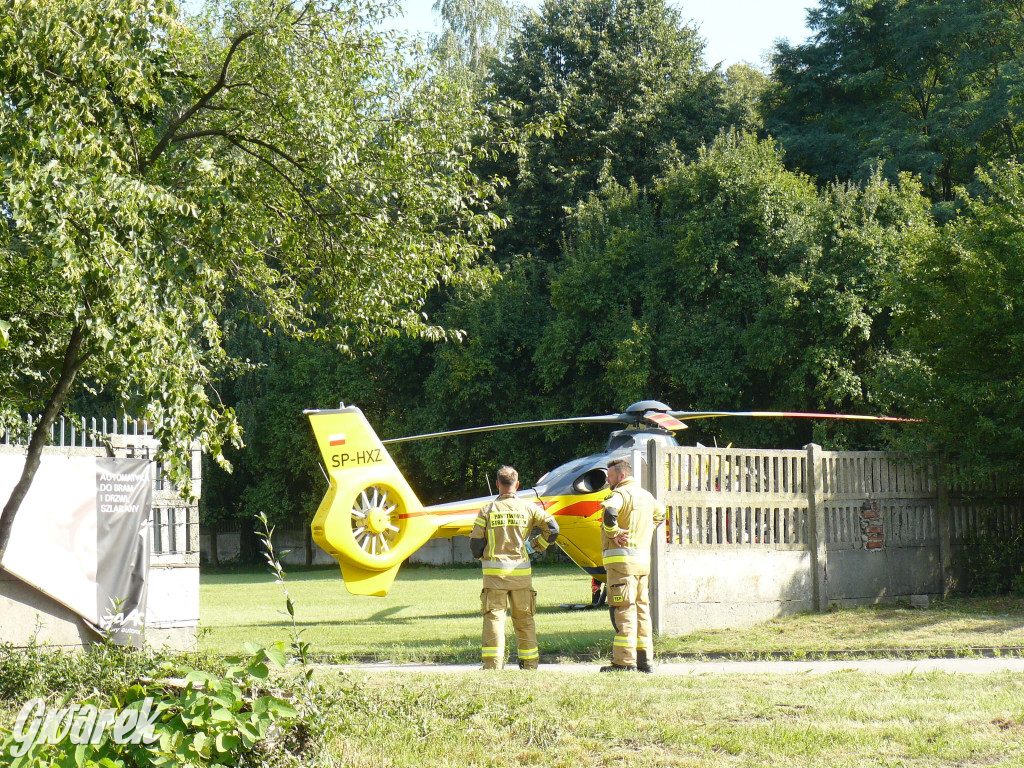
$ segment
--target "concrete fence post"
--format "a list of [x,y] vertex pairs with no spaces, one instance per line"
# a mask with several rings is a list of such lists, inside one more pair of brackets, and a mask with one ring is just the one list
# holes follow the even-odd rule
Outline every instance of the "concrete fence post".
[[940,558],[940,585],[943,598],[947,597],[952,590],[954,577],[953,572],[953,557],[952,553],[953,531],[952,511],[949,498],[949,489],[939,467],[935,467],[937,499],[937,517]]
[[828,599],[826,583],[827,541],[824,501],[824,484],[822,462],[822,447],[812,443],[805,446],[807,453],[807,486],[809,534],[808,547],[812,558],[813,603],[816,611],[825,611],[828,606]]
[[[652,630],[655,635],[662,635],[665,593],[667,585],[665,581],[666,541],[665,528],[659,527],[655,529],[651,544],[651,573],[649,581]],[[654,440],[650,440],[647,445],[647,469],[643,485],[660,503],[664,504],[666,493],[664,463],[665,459],[664,448]]]

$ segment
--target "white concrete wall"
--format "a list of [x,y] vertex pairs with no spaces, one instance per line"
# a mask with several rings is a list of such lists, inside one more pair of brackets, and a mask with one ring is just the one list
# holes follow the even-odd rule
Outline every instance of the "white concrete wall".
[[468,536],[454,536],[450,538],[441,538],[428,540],[424,545],[410,556],[409,562],[413,564],[442,565],[457,563],[472,563],[476,562],[470,551]]
[[150,563],[145,630],[147,643],[159,647],[167,647],[179,650],[196,650],[196,632],[199,621],[199,565],[176,563]]
[[87,624],[69,609],[0,569],[0,643],[23,647],[33,642],[62,647],[77,647],[97,639],[98,635],[89,628]]
[[911,547],[890,547],[872,550],[857,549],[829,550],[826,583],[829,602],[845,606],[868,604],[896,600],[905,600],[918,595],[941,597],[943,591],[941,555],[939,544],[931,546]]
[[741,627],[789,614],[813,609],[813,564],[810,552],[803,550],[769,550],[716,548],[707,550],[693,549],[676,549],[665,553],[662,589],[664,595],[662,631],[668,634],[685,634],[699,629]]
[[[236,532],[224,532],[216,534],[205,532],[200,534],[201,563],[208,565],[211,561],[211,537],[217,535],[218,560],[221,565],[239,559],[241,550],[240,543],[240,534]],[[280,561],[286,565],[304,565],[306,560],[304,532],[300,530],[277,530],[274,534],[274,546]],[[337,561],[313,542],[312,565],[335,565]]]
[[[84,621],[69,609],[13,576],[0,570],[0,642],[24,647],[32,642],[57,647],[77,647],[97,641],[100,637]],[[193,564],[162,565],[151,562],[147,599],[145,637],[148,644],[179,650],[195,650],[199,614],[199,568]]]

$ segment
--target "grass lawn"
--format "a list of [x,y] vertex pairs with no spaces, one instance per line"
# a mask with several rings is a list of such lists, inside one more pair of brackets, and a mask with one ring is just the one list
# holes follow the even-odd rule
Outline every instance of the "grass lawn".
[[[477,662],[481,621],[478,612],[480,577],[478,567],[408,567],[403,567],[391,592],[384,598],[350,596],[335,569],[288,573],[287,586],[297,604],[296,617],[314,653],[340,660],[362,659],[404,661]],[[794,616],[743,629],[704,631],[681,637],[658,638],[659,655],[806,658],[825,655],[968,655],[980,648],[1006,649],[1009,654],[1024,646],[1024,600],[1016,598],[950,600],[921,609],[889,605]],[[241,651],[246,641],[265,643],[288,638],[290,626],[281,589],[269,573],[254,571],[239,573],[203,573],[201,585],[201,648],[216,654]],[[559,605],[589,600],[589,581],[573,566],[540,563],[534,568],[538,603],[537,623],[540,646],[545,658],[590,659],[610,654],[611,630],[606,611],[568,611]]]
[[[479,566],[445,568],[405,566],[399,572],[395,585],[386,597],[351,596],[346,590],[337,569],[289,573],[286,578],[288,590],[296,602],[296,618],[315,654],[323,654],[339,660],[368,660],[468,662],[479,660],[481,621],[479,610],[481,583]],[[217,653],[238,652],[247,641],[265,643],[289,638],[290,621],[285,612],[282,591],[269,573],[255,572],[202,575],[200,607],[201,649]],[[547,655],[593,656],[610,647],[610,627],[607,611],[565,611],[558,605],[589,600],[589,583],[574,566],[536,564],[534,570],[538,602],[537,628],[542,650]]]
[[522,766],[648,768],[655,766],[804,766],[811,768],[854,766],[1024,766],[1024,681],[1013,675],[962,676],[942,674],[873,677],[853,672],[819,676],[716,676],[670,677],[560,674],[527,674],[518,671],[421,676],[372,673],[337,682],[347,693],[336,709],[340,722],[330,750],[338,764],[355,768],[456,766],[505,768]]
[[768,622],[739,630],[704,630],[679,638],[664,638],[660,645],[665,652],[689,655],[727,656],[736,658],[778,655],[795,658],[862,656],[881,657],[898,657],[994,654],[1021,655],[1024,650],[1024,598],[957,598],[933,603],[926,609],[914,609],[905,604],[885,604],[821,613],[807,613]]
[[[910,768],[951,768],[955,766],[1024,766],[1024,676],[1017,674],[960,675],[943,673],[880,675],[849,671],[823,675],[605,675],[587,671],[549,672],[537,672],[398,673],[319,667],[312,672],[322,691],[293,734],[326,734],[326,740],[301,741],[316,748],[297,756],[280,751],[265,765],[362,768],[664,768],[680,766],[806,767],[903,766]],[[296,618],[316,653],[332,658],[478,662],[480,577],[477,568],[404,568],[387,598],[350,597],[334,570],[290,573],[286,585],[297,602]],[[912,652],[1024,646],[1024,607],[1020,600],[954,600],[921,610],[888,606],[792,617],[750,628],[659,639],[662,655],[725,653],[737,656],[786,655],[803,657],[850,650],[888,656],[895,649]],[[239,652],[247,641],[265,644],[290,637],[281,587],[266,573],[202,574],[202,649],[214,653]],[[606,611],[565,611],[558,604],[586,599],[589,584],[574,567],[543,564],[536,569],[540,641],[547,660],[607,655],[612,637]],[[0,668],[0,734],[14,723],[25,697],[4,696],[3,689],[21,690],[27,676],[49,670],[50,701],[59,701],[61,690],[97,684],[67,672],[88,669],[77,656],[58,656],[50,662],[9,654],[7,670]],[[271,684],[293,692],[294,666]]]

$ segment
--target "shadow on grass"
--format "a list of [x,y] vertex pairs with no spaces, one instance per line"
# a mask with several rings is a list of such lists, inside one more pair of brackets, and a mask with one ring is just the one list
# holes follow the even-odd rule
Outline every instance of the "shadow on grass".
[[363,620],[373,622],[382,621],[403,610],[410,608],[412,606],[406,605],[399,606],[395,606],[379,611]]
[[[433,614],[418,614],[406,616],[396,616],[398,612],[414,608],[410,605],[389,607],[372,615],[360,618],[339,618],[336,622],[371,626],[377,624],[390,624],[411,625],[421,621],[471,619],[481,619],[480,610],[456,611]],[[231,626],[246,627],[292,627],[292,620],[283,618],[281,620],[267,621],[235,622]],[[332,619],[303,620],[295,619],[295,625],[301,627],[314,627],[332,623]],[[537,616],[556,615],[571,612],[556,606],[538,607]]]
[[[449,612],[449,613],[430,615],[418,615],[403,617],[374,615],[369,617],[357,618],[349,618],[305,620],[298,619],[294,622],[297,627],[304,628],[320,627],[332,624],[338,624],[354,626],[405,625],[413,625],[422,621],[439,620],[471,619],[480,617],[479,612]],[[272,621],[234,622],[229,626],[240,627],[292,627],[292,622],[289,618]],[[400,610],[410,606],[401,606]],[[389,611],[382,611],[383,615]]]

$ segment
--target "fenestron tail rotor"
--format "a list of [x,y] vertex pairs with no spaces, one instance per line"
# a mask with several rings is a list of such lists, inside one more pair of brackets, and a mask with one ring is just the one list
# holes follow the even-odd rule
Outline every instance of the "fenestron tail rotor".
[[332,410],[307,411],[328,476],[329,488],[312,522],[312,536],[319,546],[338,560],[348,589],[354,594],[383,595],[387,593],[401,563],[427,541],[437,529],[436,522],[424,513],[422,505],[359,409],[351,406]]
[[353,537],[364,553],[373,557],[386,555],[390,552],[400,533],[400,503],[394,496],[394,492],[383,485],[373,485],[363,489],[357,494],[351,510],[351,522]]

